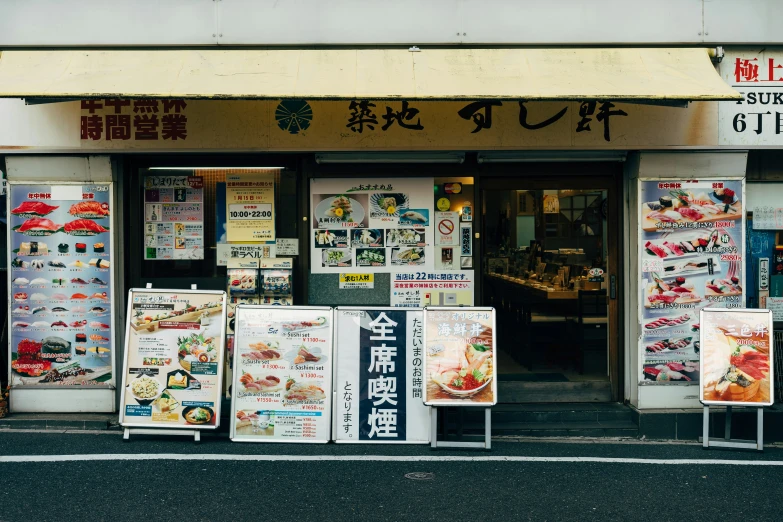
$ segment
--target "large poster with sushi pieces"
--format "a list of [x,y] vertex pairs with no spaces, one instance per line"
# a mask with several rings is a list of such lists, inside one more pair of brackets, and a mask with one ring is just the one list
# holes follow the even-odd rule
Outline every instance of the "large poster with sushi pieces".
[[113,386],[113,352],[114,342],[112,240],[112,185],[108,183],[19,184],[11,183],[10,188],[10,207],[8,225],[10,327],[9,331],[10,379],[11,386],[60,386],[99,387]]
[[707,308],[700,312],[701,334],[701,360],[702,378],[700,388],[700,399],[703,404],[718,405],[769,406],[774,403],[774,364],[773,319],[771,311],[762,309],[731,309]]
[[425,404],[433,406],[458,406],[489,407],[497,403],[496,317],[494,308],[472,307],[426,307],[424,313],[425,335],[424,339],[425,349],[424,371],[425,377]]
[[120,423],[127,427],[199,429],[215,429],[219,426],[223,372],[225,359],[226,295],[223,291],[156,289],[131,289],[129,293],[122,386],[120,397]]
[[741,308],[745,304],[743,262],[745,240],[744,183],[743,179],[675,180],[640,180],[639,248],[640,272],[642,277],[639,300],[641,383],[646,384],[697,384],[702,373],[699,360],[701,348],[699,312],[706,307]]
[[424,391],[423,362],[424,358],[423,309],[402,310],[389,307],[368,309],[356,307],[338,307],[335,312],[336,317],[334,430],[333,439],[337,442],[370,443],[428,443],[430,439],[430,408],[423,403]]
[[233,441],[248,442],[293,442],[324,443],[331,439],[333,313],[330,307],[287,307],[239,304],[235,309],[233,380],[231,392],[232,402],[230,437]]
[[431,270],[434,266],[434,234],[433,229],[434,213],[432,191],[434,178],[391,178],[379,183],[377,179],[352,178],[342,179],[325,178],[311,180],[311,272],[316,273],[366,272],[375,273],[387,273],[406,267],[419,270]]

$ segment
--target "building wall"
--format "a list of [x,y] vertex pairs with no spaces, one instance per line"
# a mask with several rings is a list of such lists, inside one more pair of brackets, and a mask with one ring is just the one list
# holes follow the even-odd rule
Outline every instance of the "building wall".
[[555,2],[532,0],[364,0],[170,0],[163,1],[87,0],[66,3],[58,0],[5,0],[0,7],[0,46],[194,46],[237,45],[276,46],[333,45],[687,45],[769,44],[782,43],[779,28],[783,19],[783,5],[777,0],[562,0]]

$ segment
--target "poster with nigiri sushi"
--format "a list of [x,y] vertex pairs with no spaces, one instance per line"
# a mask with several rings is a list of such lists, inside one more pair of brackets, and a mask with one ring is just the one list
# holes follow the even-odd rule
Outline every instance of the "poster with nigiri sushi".
[[717,405],[770,406],[774,403],[774,362],[773,319],[771,311],[763,309],[741,309],[707,308],[700,313],[701,333],[701,358],[702,378],[700,386],[700,399],[703,404]]
[[10,381],[13,386],[88,386],[97,388],[112,386],[114,381],[113,361],[114,345],[112,242],[112,185],[108,183],[19,184],[11,183],[10,188],[9,234],[10,348]]
[[[427,241],[432,235],[430,231],[434,213],[432,193],[434,178],[394,178],[381,180],[363,179],[318,178],[311,181],[311,207],[312,247],[311,270],[315,273],[338,273],[350,268],[357,272],[370,272],[377,273],[390,272],[400,265],[414,265],[423,269],[431,269],[434,265],[433,246]],[[373,263],[361,262],[363,251],[369,244],[386,255],[376,255]],[[345,230],[350,230],[347,237],[354,238],[349,242],[338,246],[339,238],[347,236]],[[404,253],[400,247],[408,247]]]
[[642,277],[639,300],[641,382],[648,384],[697,384],[703,374],[700,364],[699,312],[708,307],[738,308],[744,306],[744,291],[743,256],[745,240],[745,219],[742,205],[744,190],[744,180],[656,180],[640,180],[639,201],[639,264]]
[[225,363],[226,292],[211,290],[149,289],[130,289],[128,296],[127,320],[120,400],[119,420],[123,426],[200,429],[216,429],[219,425],[223,375]]

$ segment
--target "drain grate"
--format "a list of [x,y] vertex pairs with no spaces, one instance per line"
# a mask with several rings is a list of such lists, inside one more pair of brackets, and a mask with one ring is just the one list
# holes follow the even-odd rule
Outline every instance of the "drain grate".
[[410,473],[405,473],[404,477],[411,480],[433,480],[435,475],[429,472],[412,472]]

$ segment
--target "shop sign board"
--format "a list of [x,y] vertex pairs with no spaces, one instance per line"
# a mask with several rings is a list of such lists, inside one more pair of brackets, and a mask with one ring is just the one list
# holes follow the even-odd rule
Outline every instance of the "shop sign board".
[[[714,147],[718,140],[718,105],[724,102],[693,102],[686,108],[621,103],[604,100],[557,102],[482,101],[284,100],[104,100],[98,99],[43,105],[25,105],[24,100],[0,100],[0,110],[5,120],[23,122],[22,126],[0,128],[0,149],[16,150],[90,152],[138,150],[171,151],[219,151],[274,150],[297,151],[415,150],[564,149],[612,149],[627,150],[685,146]],[[414,110],[419,123],[413,129],[401,115]],[[301,124],[291,127],[292,117]],[[52,120],[62,123],[53,127]]]
[[459,243],[458,228],[459,222],[459,212],[435,212],[435,231],[436,245],[441,246],[457,246]]
[[720,73],[725,82],[744,95],[745,100],[733,102],[718,102],[719,110],[719,145],[760,146],[783,146],[783,48],[765,47],[760,49],[746,48],[726,49],[724,57],[720,65]]
[[698,180],[646,179],[639,182],[639,267],[641,274],[639,321],[641,328],[639,343],[641,366],[640,383],[645,384],[695,384],[700,381],[699,350],[699,311],[706,307],[741,308],[745,302],[744,283],[745,221],[744,200],[744,181],[740,179],[702,179]]
[[198,176],[165,176],[151,175],[144,178],[144,260],[199,260],[204,258],[203,179]]
[[777,208],[769,206],[757,206],[753,208],[753,213],[752,226],[754,230],[779,230],[783,229],[783,208]]
[[216,248],[217,255],[216,257],[218,266],[227,266],[229,262],[233,260],[252,259],[271,258],[275,257],[277,253],[275,244],[249,243],[217,243]]
[[473,306],[474,292],[474,270],[453,271],[449,270],[437,270],[435,271],[404,271],[392,273],[390,296],[390,303],[392,307],[409,307],[418,308],[432,305],[439,306]]
[[771,406],[774,401],[774,364],[773,317],[771,311],[762,309],[740,309],[706,308],[700,311],[701,367],[703,376],[700,386],[700,401],[705,405]]
[[432,192],[434,178],[392,178],[389,183],[370,178],[352,178],[342,179],[323,178],[311,180],[311,272],[316,273],[367,272],[376,273],[389,273],[406,266],[426,270],[434,267],[433,254],[434,214]]
[[253,172],[254,173],[226,174],[226,202],[227,216],[226,229],[228,242],[242,242],[275,241],[274,175],[269,173]]
[[425,332],[424,336],[425,354],[424,372],[425,376],[425,404],[432,406],[460,406],[489,407],[497,403],[497,374],[495,309],[487,307],[426,307],[424,313]]
[[235,311],[235,324],[231,427],[231,440],[245,442],[329,442],[331,426],[333,313],[330,307],[289,307],[238,305]]
[[766,308],[772,312],[773,316],[773,320],[776,322],[783,322],[783,297],[776,297],[768,296],[766,299]]
[[339,289],[374,289],[374,274],[368,273],[339,273]]
[[335,339],[335,396],[333,437],[336,442],[379,443],[428,443],[430,439],[430,408],[424,405],[424,377],[423,310],[417,309],[338,307],[335,311],[336,318]]
[[277,255],[286,256],[295,256],[299,255],[299,240],[296,238],[276,238],[276,247]]
[[460,226],[459,238],[460,242],[460,256],[472,256],[473,233],[472,232],[472,223],[461,223]]
[[131,289],[129,293],[122,386],[120,397],[120,423],[127,427],[174,428],[182,429],[217,429],[220,421],[221,392],[225,357],[226,293],[221,291],[165,289]]
[[113,188],[112,183],[24,184],[10,183],[8,220],[9,334],[10,386],[67,387],[104,387],[113,385],[114,307],[113,228],[112,212]]

